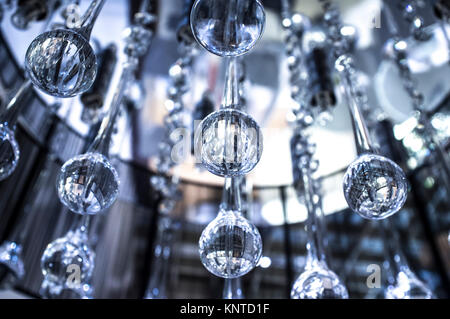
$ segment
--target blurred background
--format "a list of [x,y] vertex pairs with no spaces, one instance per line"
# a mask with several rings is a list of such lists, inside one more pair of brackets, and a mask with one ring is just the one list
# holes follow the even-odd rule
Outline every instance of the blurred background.
[[[151,48],[140,66],[136,82],[145,93],[138,104],[123,107],[113,141],[113,162],[121,178],[119,199],[109,210],[93,218],[90,240],[96,254],[92,284],[95,298],[143,298],[148,289],[155,291],[157,296],[171,298],[221,298],[225,281],[210,274],[201,264],[198,252],[198,240],[203,229],[217,214],[221,197],[223,180],[204,170],[190,157],[174,169],[180,178],[181,195],[174,210],[166,214],[159,213],[160,197],[151,185],[150,179],[154,174],[159,142],[163,137],[170,66],[179,58],[176,29],[185,16],[183,0],[155,1],[158,20]],[[0,241],[22,238],[25,276],[1,292],[2,297],[40,298],[39,290],[43,279],[40,259],[47,244],[65,234],[79,217],[62,206],[56,193],[56,178],[62,163],[80,152],[87,142],[92,123],[85,117],[100,116],[107,110],[120,74],[123,58],[123,32],[139,7],[139,1],[109,0],[105,5],[93,30],[91,42],[98,53],[112,44],[117,45],[117,59],[103,108],[90,113],[79,98],[57,99],[36,90],[29,95],[20,118],[16,134],[21,150],[19,165],[10,178],[0,183]],[[423,135],[423,131],[394,63],[383,56],[383,47],[390,36],[380,0],[338,0],[344,22],[355,27],[358,34],[355,51],[357,66],[362,70],[361,81],[368,89],[373,118],[371,128],[382,152],[398,163],[407,173],[410,188],[407,202],[401,211],[390,219],[398,234],[399,241],[410,267],[438,298],[448,298],[450,294],[450,229],[449,196],[442,171]],[[260,163],[246,178],[247,195],[246,216],[257,225],[263,240],[263,254],[258,266],[241,280],[242,293],[247,298],[288,298],[293,283],[305,265],[307,236],[305,232],[306,208],[297,198],[293,182],[289,139],[293,133],[288,119],[294,103],[290,96],[289,74],[284,45],[285,34],[281,22],[281,1],[263,0],[267,19],[263,38],[244,60],[246,73],[245,90],[248,111],[262,127],[264,136],[264,151]],[[329,264],[345,284],[351,298],[383,298],[389,266],[386,256],[389,244],[380,229],[380,222],[364,220],[349,210],[342,192],[342,179],[347,166],[356,156],[350,117],[342,96],[336,90],[337,100],[330,123],[313,128],[312,138],[317,144],[326,228],[324,232]],[[450,146],[449,48],[443,30],[450,27],[441,24],[434,11],[434,1],[415,1],[426,28],[433,35],[430,41],[418,44],[410,39],[408,25],[393,1],[391,10],[400,27],[399,34],[411,42],[409,64],[421,90],[424,94],[426,107],[443,149],[448,153]],[[23,62],[28,45],[45,27],[45,20],[33,21],[26,30],[17,29],[10,21],[21,1],[2,1],[3,9],[0,38],[0,97],[3,108],[24,80]],[[220,105],[225,75],[225,62],[199,48],[191,73],[189,90],[183,97],[187,115],[192,115],[206,91],[216,108]],[[307,16],[320,26],[322,13],[318,0],[293,0],[290,8]],[[382,268],[381,288],[370,288],[366,285],[372,263]],[[59,0],[60,4],[51,15],[51,23],[62,23],[60,12],[66,3]],[[79,4],[83,11],[90,3],[83,0]],[[186,123],[189,128],[193,116],[187,116]],[[380,23],[377,27],[367,21]]]

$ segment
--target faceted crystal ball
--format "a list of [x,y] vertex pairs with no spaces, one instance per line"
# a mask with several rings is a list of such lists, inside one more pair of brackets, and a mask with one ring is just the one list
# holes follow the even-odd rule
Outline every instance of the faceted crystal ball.
[[332,271],[324,267],[314,267],[302,273],[295,282],[291,292],[291,299],[348,299],[348,293],[346,288],[340,281],[337,275]]
[[96,57],[92,48],[86,38],[79,33],[68,29],[59,29],[50,31],[41,34],[32,41],[26,53],[25,66],[27,72],[33,84],[45,92],[53,96],[65,98],[75,96],[84,92],[90,88],[96,77],[97,67]]
[[201,261],[207,270],[219,277],[226,278],[236,278],[245,275],[256,266],[260,258],[262,251],[262,242],[260,234],[256,227],[245,219],[240,212],[230,211],[226,211],[222,209],[217,216],[204,230],[201,235],[199,242],[199,250]]
[[195,148],[196,155],[200,155],[201,160],[207,170],[216,175],[221,176],[233,176],[244,175],[254,168],[261,158],[263,147],[262,135],[259,126],[253,118],[237,109],[227,108],[212,113],[201,122],[196,131]]
[[[95,254],[91,248],[87,245],[87,235],[79,230],[74,231],[70,231],[63,237],[59,238],[48,244],[41,258],[41,270],[47,285],[53,286],[51,290],[57,291],[66,288],[78,288],[79,285],[86,282],[91,277],[94,267],[94,262]],[[70,274],[79,274],[78,278]]]
[[364,218],[376,220],[387,218],[401,209],[406,200],[408,187],[407,180],[403,171],[397,164],[387,158],[378,155],[370,154],[363,154],[354,161],[348,168],[344,176],[343,187],[345,198],[350,208]]
[[106,157],[98,153],[86,153],[75,157],[67,161],[62,167],[57,182],[58,194],[61,202],[73,212],[81,214],[96,214],[110,207],[115,201],[117,197],[119,189],[119,178],[117,172]]
[[20,154],[19,147],[16,141],[14,136],[14,132],[10,130],[6,124],[0,124],[0,181],[4,180],[10,176],[13,172],[17,166],[19,159]]
[[397,281],[396,285],[390,285],[386,288],[385,295],[385,299],[430,299],[434,298],[432,291],[421,281],[411,272],[408,271],[404,272],[402,271],[397,274],[396,282]]
[[221,56],[238,56],[244,54],[250,50],[262,36],[265,22],[265,14],[264,9],[259,0],[229,0],[225,1],[217,0],[197,0],[194,4],[191,13],[191,26],[194,36],[199,44],[212,53]]

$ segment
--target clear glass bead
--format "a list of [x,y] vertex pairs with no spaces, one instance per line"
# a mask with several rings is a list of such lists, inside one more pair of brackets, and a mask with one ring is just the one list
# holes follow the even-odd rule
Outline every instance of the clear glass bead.
[[244,175],[254,168],[261,158],[263,147],[262,135],[259,126],[253,118],[246,114],[236,109],[228,108],[216,111],[205,118],[198,127],[195,144],[204,165],[211,173],[220,176],[233,176]]
[[6,124],[0,124],[0,181],[4,180],[10,176],[16,168],[19,160],[20,154],[19,147],[16,140],[15,141],[14,132],[10,130]]
[[264,8],[258,0],[230,0],[226,1],[210,0],[197,0],[194,4],[191,13],[191,25],[193,33],[196,39],[205,49],[214,54],[221,56],[236,56],[244,54],[250,50],[256,43],[262,35],[265,22],[265,15]]
[[401,209],[406,200],[408,187],[407,180],[403,171],[396,163],[382,156],[371,154],[363,154],[356,159],[348,168],[344,177],[343,187],[346,200],[350,208],[361,216],[367,219],[383,219],[392,215]]
[[245,275],[256,266],[260,258],[262,251],[262,241],[258,229],[244,218],[240,212],[221,210],[218,215],[203,231],[199,241],[199,250],[201,261],[208,271],[219,277],[226,278],[236,278]]
[[146,53],[150,45],[152,37],[152,31],[148,30],[141,26],[131,26],[125,30],[124,34],[125,38],[125,52],[128,56],[139,57]]
[[[47,296],[58,295],[65,289],[80,291],[76,293],[82,296],[82,291],[87,290],[85,285],[91,278],[94,267],[95,252],[88,246],[87,234],[83,231],[78,229],[74,231],[70,231],[63,237],[59,238],[48,244],[41,258],[41,269],[44,276],[44,281],[42,286],[47,292]],[[70,276],[74,274],[80,276]]]
[[390,285],[386,288],[385,295],[386,299],[431,299],[434,297],[432,291],[410,271],[400,271],[397,275],[395,285]]
[[6,268],[5,270],[16,280],[20,280],[24,276],[25,272],[23,261],[21,257],[22,250],[22,246],[14,242],[9,241],[5,241],[0,247],[0,265]]
[[346,288],[340,281],[337,275],[332,271],[326,267],[322,266],[316,266],[306,270],[301,274],[295,282],[291,292],[291,299],[348,299],[348,293]]
[[171,198],[163,198],[160,202],[158,206],[158,211],[160,214],[167,215],[171,213],[175,209],[177,202],[175,199]]
[[116,200],[119,190],[119,178],[117,172],[106,157],[98,153],[86,153],[75,157],[66,162],[61,169],[57,184],[59,197],[62,203],[75,213],[84,214],[96,214],[110,207]]
[[97,67],[96,57],[87,39],[79,33],[68,29],[58,29],[41,34],[32,41],[27,51],[25,61],[25,67],[33,84],[48,94],[58,97],[72,97],[84,92],[90,88],[96,77]]

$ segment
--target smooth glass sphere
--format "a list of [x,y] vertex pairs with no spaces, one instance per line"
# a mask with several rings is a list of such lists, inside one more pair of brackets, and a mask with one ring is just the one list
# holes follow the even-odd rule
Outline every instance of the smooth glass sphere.
[[398,282],[394,285],[390,285],[386,288],[385,295],[386,299],[431,299],[434,297],[432,291],[421,281],[412,273],[408,271],[402,271],[397,274],[396,282]]
[[210,52],[219,56],[238,56],[246,53],[253,48],[256,43],[261,37],[263,33],[265,22],[265,13],[262,4],[257,0],[197,0],[194,4],[191,13],[191,26],[194,36],[199,44]]
[[313,267],[303,272],[295,282],[291,291],[291,299],[348,299],[348,293],[346,287],[341,282],[336,274],[332,271],[325,267],[317,266],[319,267]]
[[221,210],[218,215],[204,230],[201,235],[199,242],[199,250],[201,261],[207,270],[218,277],[227,278],[236,278],[244,275],[251,271],[257,264],[261,256],[262,250],[262,242],[260,234],[257,228],[246,220],[240,212]]
[[203,120],[198,127],[196,133],[195,149],[196,155],[200,155],[201,160],[207,170],[216,175],[221,176],[235,176],[247,174],[256,166],[260,159],[262,154],[263,146],[262,134],[258,125],[254,119],[245,113],[235,109],[227,108],[212,113]]
[[43,33],[36,37],[31,43],[26,53],[25,62],[25,67],[33,84],[45,92],[51,95],[64,98],[76,96],[88,90],[91,86],[96,78],[97,68],[96,56],[87,39],[79,33],[68,29],[58,29]]
[[[95,252],[87,245],[87,235],[79,229],[75,231],[70,231],[63,237],[59,238],[48,244],[41,258],[41,270],[44,277],[45,284],[51,292],[57,294],[58,292],[68,288],[79,289],[81,285],[85,283],[91,278],[94,267]],[[71,274],[79,274],[78,277],[71,276]]]
[[351,210],[357,213],[364,218],[368,219],[377,220],[387,218],[400,210],[406,201],[408,185],[407,180],[403,171],[398,165],[389,159],[382,156],[371,154],[363,154],[356,159],[348,168],[344,176],[343,187],[345,198]]
[[98,153],[86,153],[75,157],[67,161],[62,167],[57,182],[58,194],[61,202],[73,212],[81,214],[96,214],[110,207],[115,201],[118,195],[119,189],[119,178],[115,169],[106,157]]
[[0,124],[0,181],[4,180],[12,174],[16,168],[20,157],[20,152],[18,144],[14,136],[14,132],[10,130],[6,124]]

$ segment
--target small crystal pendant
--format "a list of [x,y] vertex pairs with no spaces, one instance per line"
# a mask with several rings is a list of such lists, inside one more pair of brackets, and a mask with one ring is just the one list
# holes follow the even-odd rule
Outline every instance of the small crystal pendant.
[[205,229],[202,233],[199,243],[199,250],[202,263],[210,272],[219,277],[226,278],[236,278],[245,275],[256,266],[260,258],[262,251],[262,241],[258,229],[244,218],[240,212],[234,211],[221,210],[218,215]]
[[420,280],[418,279],[416,275],[407,269],[406,269],[399,272],[396,277],[396,285],[390,285],[386,288],[385,295],[386,299],[432,299],[433,295],[432,291]]
[[317,260],[316,260],[313,265],[307,268],[298,278],[295,282],[291,292],[291,299],[348,299],[348,293],[346,287],[341,282],[338,276],[324,264]]
[[115,201],[118,195],[119,189],[119,178],[115,169],[104,155],[97,153],[87,153],[76,156],[65,163],[62,168],[57,183],[59,197],[63,204],[69,208],[73,212],[84,215],[87,214],[94,215],[110,207]]
[[214,54],[221,56],[235,56],[244,54],[250,50],[260,38],[263,32],[265,21],[265,14],[262,4],[257,0],[230,0],[226,1],[208,0],[197,0],[194,4],[191,13],[191,25],[195,38],[205,49]]
[[80,228],[74,231],[69,231],[64,237],[59,238],[48,244],[41,258],[41,268],[44,278],[41,288],[41,293],[45,297],[50,298],[59,296],[65,291],[70,291],[72,295],[74,294],[79,298],[91,298],[92,289],[88,283],[90,280],[94,267],[95,252],[87,245],[88,240],[86,232]]
[[200,154],[203,163],[208,170],[212,173],[219,176],[234,176],[243,175],[249,172],[254,168],[261,158],[263,146],[262,135],[258,124],[248,115],[241,111],[229,108],[225,108],[215,112],[206,117],[198,127],[196,134],[196,147]]
[[96,77],[97,66],[96,57],[88,41],[82,35],[68,29],[59,29],[43,33],[34,39],[30,45],[26,54],[25,65],[27,71],[33,84],[48,94],[58,97],[72,97],[88,90],[91,86]]
[[0,124],[0,181],[1,181],[9,177],[13,172],[17,166],[19,159],[20,154],[19,147],[16,141],[14,136],[14,132],[11,131],[6,124]]
[[382,156],[371,154],[363,154],[349,166],[345,174],[343,186],[345,197],[350,208],[361,216],[367,219],[383,219],[392,215],[401,209],[406,200],[408,187],[407,180],[403,171],[396,163]]
[[24,264],[21,256],[22,252],[22,246],[14,242],[9,241],[5,241],[0,247],[0,270],[1,268],[0,277],[1,275],[0,282],[1,286],[6,287],[14,284],[17,280],[21,280],[25,274]]

